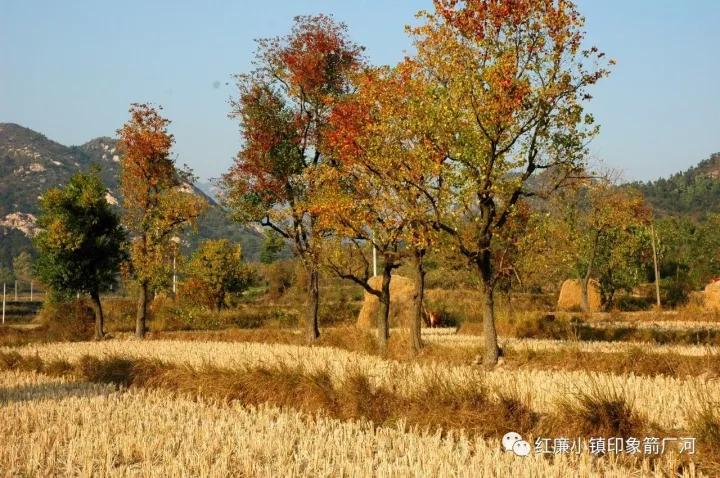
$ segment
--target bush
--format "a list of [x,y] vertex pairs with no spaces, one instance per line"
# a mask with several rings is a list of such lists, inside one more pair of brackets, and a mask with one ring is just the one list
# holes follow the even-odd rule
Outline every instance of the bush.
[[633,312],[649,310],[651,309],[654,303],[652,299],[641,297],[634,297],[629,295],[627,296],[620,296],[615,299],[615,305],[618,310],[626,312]]
[[292,261],[287,260],[283,261],[279,261],[261,268],[260,275],[267,282],[269,295],[271,299],[278,299],[283,296],[286,292],[296,281],[297,277],[295,264]]
[[676,307],[687,304],[689,300],[689,296],[692,288],[690,283],[682,279],[677,280],[675,278],[671,279],[665,279],[661,281],[661,297],[663,305],[669,307]]
[[320,322],[325,326],[329,326],[343,324],[354,324],[359,314],[361,306],[356,303],[351,303],[344,288],[340,288],[337,300],[321,300],[320,307]]
[[187,300],[176,302],[161,295],[151,303],[150,309],[151,315],[150,330],[176,331],[181,330],[220,330],[230,328],[253,329],[262,327],[267,321],[279,321],[286,327],[294,327],[297,323],[297,318],[293,315],[275,308],[241,306],[230,309],[225,309],[219,312],[207,307],[198,306]]
[[135,326],[137,306],[137,297],[123,297],[121,298],[106,298],[102,300],[103,310],[105,318],[106,329],[109,331],[124,332],[131,332],[135,330]]
[[94,334],[94,324],[95,318],[93,310],[84,299],[79,300],[63,301],[50,301],[46,302],[35,320],[45,326],[46,335],[48,340],[67,341],[79,341],[90,340]]

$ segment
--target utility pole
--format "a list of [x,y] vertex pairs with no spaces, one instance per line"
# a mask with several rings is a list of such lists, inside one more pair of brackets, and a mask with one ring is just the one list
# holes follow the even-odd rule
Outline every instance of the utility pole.
[[374,244],[373,245],[373,277],[377,276],[377,250]]
[[6,285],[4,282],[3,287],[3,294],[2,313],[2,324],[6,323],[5,322],[5,315],[6,291]]
[[661,308],[660,286],[659,283],[659,270],[657,256],[656,244],[656,240],[653,223],[651,223],[651,240],[653,253],[654,263],[655,282],[656,290],[656,299],[658,308]]
[[174,236],[169,240],[175,244],[173,248],[173,284],[172,288],[173,292],[173,297],[176,298],[177,286],[176,262],[176,258],[179,248],[181,241],[178,236]]

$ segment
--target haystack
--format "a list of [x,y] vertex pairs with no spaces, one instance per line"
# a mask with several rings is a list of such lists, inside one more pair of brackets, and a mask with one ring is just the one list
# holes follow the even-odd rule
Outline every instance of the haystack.
[[720,309],[720,282],[712,282],[705,287],[704,292],[704,307],[711,310],[714,309]]
[[[573,280],[566,280],[562,285],[558,301],[558,310],[564,311],[573,310],[581,310],[582,305],[581,292],[581,284],[580,280],[575,279]],[[601,310],[601,296],[598,282],[591,279],[588,285],[588,304],[591,312],[595,312]]]
[[[390,306],[389,319],[390,327],[407,327],[411,323],[414,311],[414,300],[416,293],[415,283],[411,279],[401,276],[393,275],[390,284]],[[367,329],[376,327],[379,304],[379,298],[371,294],[366,291],[364,295],[364,302],[356,323],[358,327]],[[368,283],[374,290],[380,290],[382,286],[382,276],[377,276],[370,279]]]

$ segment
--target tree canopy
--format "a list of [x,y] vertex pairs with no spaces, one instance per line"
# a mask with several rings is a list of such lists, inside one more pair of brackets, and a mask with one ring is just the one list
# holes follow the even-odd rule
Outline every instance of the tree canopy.
[[103,335],[103,315],[99,294],[108,290],[115,284],[121,265],[126,258],[125,244],[126,234],[120,223],[120,218],[111,208],[106,199],[107,190],[100,180],[97,168],[89,173],[76,173],[63,189],[54,188],[47,190],[40,200],[41,215],[38,219],[38,224],[43,230],[35,238],[35,246],[39,253],[34,270],[35,275],[57,295],[66,297],[79,293],[89,294],[93,300],[96,316],[95,338],[101,339]]

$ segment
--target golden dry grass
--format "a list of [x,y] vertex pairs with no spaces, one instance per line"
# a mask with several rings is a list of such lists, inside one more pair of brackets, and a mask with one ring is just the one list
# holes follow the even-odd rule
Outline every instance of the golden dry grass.
[[716,310],[720,309],[720,282],[712,282],[705,287],[704,292],[704,307],[709,310]]
[[[593,477],[671,476],[680,463],[676,455],[665,455],[654,463],[593,457],[588,454],[556,456],[551,460],[538,456],[519,458],[510,453],[503,453],[498,439],[471,438],[461,433],[431,433],[416,429],[410,433],[395,427],[376,428],[363,421],[341,421],[264,406],[247,407],[237,402],[227,403],[211,400],[191,399],[161,391],[138,390],[111,392],[101,387],[80,396],[66,396],[57,388],[65,382],[32,374],[1,372],[0,387],[7,392],[0,404],[3,419],[0,423],[0,467],[8,476],[205,477],[248,476],[274,477],[279,476],[369,476],[392,477],[419,476],[436,477],[463,476],[503,477],[509,476],[558,477],[574,476]],[[45,399],[29,399],[24,391],[29,385],[42,390]],[[691,463],[681,476],[701,476]]]
[[[581,285],[579,280],[567,280],[562,283],[557,306],[558,310],[580,310],[582,302],[581,299]],[[588,304],[591,311],[597,311],[601,310],[601,297],[599,289],[599,285],[596,280],[591,280],[588,285]]]
[[362,370],[368,377],[372,386],[381,387],[403,396],[413,396],[439,380],[449,386],[481,380],[492,390],[501,392],[513,388],[532,396],[533,409],[541,413],[552,413],[558,401],[572,393],[577,387],[590,389],[593,385],[620,390],[635,405],[642,416],[665,429],[686,428],[689,422],[688,414],[700,406],[689,391],[698,390],[714,396],[720,395],[720,383],[700,377],[677,378],[662,375],[653,377],[606,373],[589,373],[581,371],[515,370],[497,370],[486,373],[474,366],[454,365],[436,362],[420,364],[388,360],[329,347],[308,347],[251,343],[187,342],[181,341],[130,341],[123,341],[41,344],[12,349],[0,349],[3,353],[15,351],[25,356],[38,356],[45,360],[61,359],[76,362],[85,355],[99,358],[121,356],[160,360],[175,364],[189,364],[195,366],[211,365],[227,368],[280,364],[292,367],[299,367],[309,372],[326,371],[334,382],[342,381],[355,370]]
[[[416,290],[414,282],[410,279],[397,275],[393,275],[390,284],[390,304],[389,321],[391,327],[410,324],[412,320],[413,306]],[[379,303],[379,298],[374,295],[364,292],[364,299],[362,308],[360,311],[356,325],[362,328],[372,328],[376,326]],[[382,286],[382,276],[374,276],[367,283],[376,290],[380,290]]]

